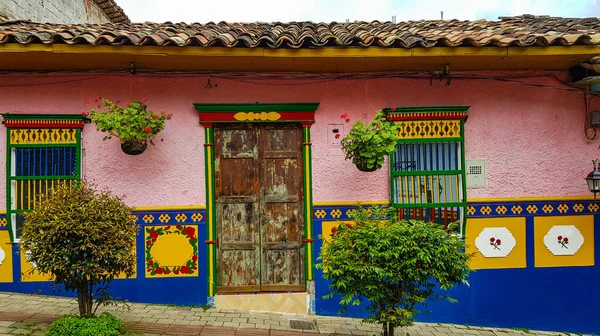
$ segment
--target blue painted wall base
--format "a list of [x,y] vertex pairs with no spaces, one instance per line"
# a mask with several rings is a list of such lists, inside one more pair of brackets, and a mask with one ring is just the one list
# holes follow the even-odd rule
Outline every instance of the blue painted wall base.
[[[538,268],[534,267],[534,216],[526,216],[527,267],[519,269],[494,269],[473,271],[469,277],[470,286],[461,285],[448,292],[458,303],[439,301],[430,302],[426,308],[431,313],[419,315],[417,321],[506,328],[525,328],[535,330],[559,331],[600,334],[600,320],[597,315],[600,310],[600,269],[599,265],[583,267],[560,267]],[[339,298],[323,299],[323,295],[329,293],[328,282],[323,279],[321,270],[315,270],[316,311],[318,315],[338,315]],[[322,218],[315,221],[314,230],[316,236],[322,234],[322,221],[337,220],[329,217],[334,207],[323,207],[317,210],[324,210]],[[343,315],[351,317],[367,317],[362,306],[353,306]],[[319,238],[315,243],[315,256],[320,250],[323,242]],[[600,241],[600,230],[596,229],[594,233],[594,241]],[[347,207],[341,209],[341,220],[347,219],[346,215]],[[595,260],[600,260],[599,248],[594,248]],[[594,215],[595,223],[599,223],[600,215]],[[315,264],[320,262],[315,257]],[[474,205],[479,209],[482,205]]]

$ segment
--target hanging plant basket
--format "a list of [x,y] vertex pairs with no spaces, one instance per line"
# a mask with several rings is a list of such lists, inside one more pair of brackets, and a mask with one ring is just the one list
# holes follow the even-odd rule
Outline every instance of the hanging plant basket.
[[123,152],[129,155],[138,155],[142,153],[146,150],[147,146],[147,142],[146,141],[140,142],[142,141],[132,140],[126,140],[128,141],[121,142],[121,148]]
[[356,166],[360,171],[367,172],[372,172],[377,170],[378,169],[377,166],[371,167],[373,168],[368,168],[367,161],[367,159],[365,158],[355,158],[355,162],[354,162]]
[[[99,97],[94,99],[94,103],[98,104],[98,109],[92,109],[88,112],[82,112],[83,117],[89,117],[96,124],[97,130],[108,133],[102,140],[108,140],[113,138],[118,138],[121,142],[121,148],[123,152],[129,155],[139,155],[145,151],[149,143],[154,146],[153,138],[165,128],[165,121],[170,119],[171,115],[164,112],[156,113],[148,109],[144,101],[132,101],[127,104],[126,107],[122,107],[106,98]],[[85,104],[91,104],[91,101],[86,101]]]

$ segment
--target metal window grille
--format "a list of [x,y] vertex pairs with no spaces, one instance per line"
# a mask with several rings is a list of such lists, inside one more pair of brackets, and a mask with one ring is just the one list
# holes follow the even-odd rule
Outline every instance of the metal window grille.
[[[460,222],[456,229],[461,235],[465,224],[466,206],[466,197],[464,147],[464,119],[442,120],[418,120],[422,115],[415,113],[411,113],[412,119],[407,119],[402,113],[392,115],[388,114],[388,120],[400,120],[395,122],[400,123],[403,127],[398,136],[398,141],[395,152],[390,156],[390,202],[395,211],[396,219],[415,220],[420,220],[437,223],[446,227],[453,222]],[[448,133],[440,134],[439,130],[447,129],[446,125],[452,125],[454,130],[452,134]]]
[[[80,129],[51,130],[60,136],[56,139],[43,139],[38,136],[37,141],[30,141],[34,136],[48,130],[30,129],[12,129],[9,135],[8,147],[8,165],[9,169],[7,178],[9,194],[7,212],[7,216],[14,240],[19,238],[24,221],[24,213],[33,210],[41,195],[48,195],[54,186],[62,182],[71,184],[78,180],[80,175]],[[18,138],[14,134],[19,134]]]

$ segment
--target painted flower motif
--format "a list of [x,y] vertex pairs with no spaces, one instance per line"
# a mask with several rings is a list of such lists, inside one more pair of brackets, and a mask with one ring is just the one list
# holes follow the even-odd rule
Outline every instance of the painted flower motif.
[[394,111],[396,110],[396,106],[395,105],[391,107],[391,110]]
[[152,131],[151,127],[148,126],[144,129],[145,133],[152,133]]
[[568,237],[557,236],[558,243],[562,246],[560,247],[568,249],[568,245],[569,241]]
[[346,118],[345,120],[346,122],[350,122],[350,118]]
[[496,239],[493,237],[491,237],[490,240],[490,245],[492,245],[493,246],[495,250],[501,250],[499,246],[501,246],[501,241],[500,239]]
[[339,133],[335,135],[336,140],[337,139],[340,138],[340,134]]
[[336,234],[338,232],[338,228],[337,227],[333,227],[331,230],[331,232],[332,234]]
[[342,114],[339,116],[343,119],[348,118],[348,114],[346,113]]
[[[146,243],[145,251],[147,271],[151,276],[158,275],[166,275],[173,274],[177,275],[182,274],[195,274],[197,270],[198,260],[198,240],[196,236],[196,227],[184,225],[178,225],[171,229],[171,226],[146,227],[145,229],[146,237],[145,235]],[[189,243],[193,249],[193,253],[188,260],[180,265],[160,265],[158,261],[153,259],[152,253],[152,249],[158,237],[165,235],[173,235],[173,234],[185,236],[189,241]]]
[[83,116],[87,116],[87,112],[86,111],[82,111],[84,112],[81,112],[82,117]]
[[191,227],[188,227],[184,230],[184,234],[188,236],[191,239],[193,239],[195,232],[195,228]]

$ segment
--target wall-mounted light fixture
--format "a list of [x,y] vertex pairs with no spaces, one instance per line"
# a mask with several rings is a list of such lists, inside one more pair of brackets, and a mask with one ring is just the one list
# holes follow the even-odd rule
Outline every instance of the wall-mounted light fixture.
[[594,193],[594,198],[596,198],[596,194],[600,192],[600,159],[596,159],[598,160],[592,160],[594,169],[593,171],[589,173],[586,179],[588,185],[588,189],[593,193]]

